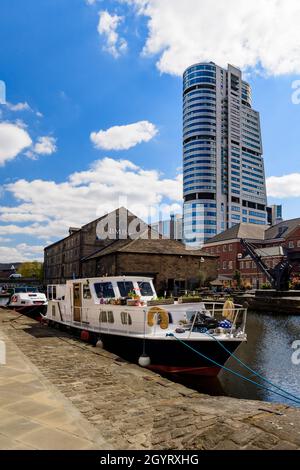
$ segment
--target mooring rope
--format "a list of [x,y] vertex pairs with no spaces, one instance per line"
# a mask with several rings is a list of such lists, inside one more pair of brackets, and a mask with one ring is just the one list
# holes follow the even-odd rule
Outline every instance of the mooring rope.
[[232,357],[244,367],[249,371],[267,383],[268,383],[275,388],[289,395],[294,398],[298,401],[300,402],[300,397],[295,395],[279,386],[260,374],[260,373],[256,371],[249,366],[240,359],[233,353],[231,353],[229,349],[220,341],[215,337],[212,335],[208,333],[203,333],[210,337],[214,339],[225,351],[229,353],[231,357]]
[[[278,392],[273,390],[266,386],[262,384],[258,383],[251,379],[246,377],[239,373],[225,366],[218,363],[218,362],[202,353],[198,351],[177,337],[172,333],[167,333],[166,336],[173,337],[178,341],[191,350],[200,356],[219,367],[225,370],[242,379],[270,392],[289,400],[294,402],[295,403],[300,404],[300,399],[294,399],[289,396],[284,395]],[[289,394],[289,391],[285,393]]]

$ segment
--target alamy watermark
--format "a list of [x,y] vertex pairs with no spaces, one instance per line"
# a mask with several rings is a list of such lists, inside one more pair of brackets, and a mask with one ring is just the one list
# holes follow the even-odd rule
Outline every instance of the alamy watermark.
[[292,353],[292,355],[291,360],[294,365],[300,365],[300,340],[295,340],[292,344],[292,349],[296,350]]
[[5,105],[6,103],[6,85],[4,81],[2,80],[0,80],[0,105]]
[[6,345],[4,341],[2,340],[0,340],[0,365],[5,365],[6,363]]
[[[192,249],[202,247],[207,233],[212,233],[211,226],[207,227],[205,224],[205,217],[207,214],[207,207],[202,203],[194,203],[190,205],[186,204],[184,211],[184,217],[185,223],[183,223],[183,215],[179,212],[180,206],[175,204],[171,205],[167,204],[149,205],[128,201],[126,195],[119,198],[118,204],[101,206],[101,213],[105,213],[98,222],[96,228],[96,235],[99,240],[153,239],[157,239],[161,236],[167,239],[182,240],[186,245],[186,249]],[[130,211],[126,211],[125,207],[130,207]],[[122,208],[117,211],[114,209],[117,207]]]

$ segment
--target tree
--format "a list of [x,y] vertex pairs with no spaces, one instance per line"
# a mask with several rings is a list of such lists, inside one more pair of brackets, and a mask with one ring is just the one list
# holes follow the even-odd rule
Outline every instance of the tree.
[[28,278],[35,278],[41,280],[43,280],[43,263],[37,261],[33,261],[31,262],[25,262],[21,264],[18,270],[18,273],[22,275],[23,277]]

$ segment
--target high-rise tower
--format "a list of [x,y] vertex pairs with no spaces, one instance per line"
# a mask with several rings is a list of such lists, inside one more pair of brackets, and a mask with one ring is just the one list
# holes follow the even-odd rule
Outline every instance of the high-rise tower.
[[262,148],[259,113],[251,107],[251,86],[242,79],[242,72],[229,64],[227,70],[211,62],[193,65],[184,71],[183,82],[183,157],[184,237],[188,245],[198,247],[211,237],[240,222],[267,224],[265,178]]

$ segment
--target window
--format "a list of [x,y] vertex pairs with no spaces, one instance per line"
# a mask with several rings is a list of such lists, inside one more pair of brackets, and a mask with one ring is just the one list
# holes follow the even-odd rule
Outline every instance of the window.
[[95,283],[94,285],[96,294],[98,298],[114,298],[115,296],[113,287],[111,282],[104,282],[102,283]]
[[148,282],[140,281],[142,282],[138,282],[138,286],[140,290],[141,295],[144,296],[153,296],[153,291],[150,283]]
[[132,321],[131,316],[128,312],[121,312],[121,323],[124,325],[129,324],[127,325],[132,325]]
[[297,247],[300,247],[300,240],[298,240],[297,243]]
[[242,260],[240,263],[240,269],[244,269],[244,263]]
[[223,261],[223,270],[226,270],[227,268],[227,262],[225,261]]
[[227,245],[223,245],[223,252],[226,252],[227,250]]
[[289,243],[289,248],[294,248],[294,243],[295,242],[291,241]]
[[228,263],[228,269],[232,270],[233,268],[233,263],[234,262],[230,261]]
[[112,311],[108,311],[107,313],[108,323],[114,323],[114,316]]
[[229,251],[232,252],[232,244],[229,244]]
[[[50,286],[48,286],[48,298],[49,300],[56,299],[56,286],[54,285]],[[38,291],[33,289],[35,288],[33,288],[29,291],[33,292],[37,292]],[[19,292],[23,292],[22,288],[21,290],[20,288]],[[16,292],[18,292],[17,288],[15,291]]]
[[89,284],[83,284],[83,298],[86,299],[91,299],[91,293],[90,289]]
[[117,283],[119,290],[121,298],[122,297],[127,297],[129,293],[130,292],[134,290],[133,283],[130,281],[123,281]]
[[102,323],[107,323],[107,312],[105,311],[100,311],[99,318],[99,322]]

